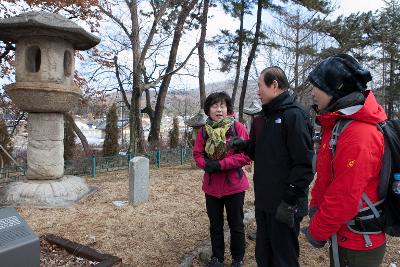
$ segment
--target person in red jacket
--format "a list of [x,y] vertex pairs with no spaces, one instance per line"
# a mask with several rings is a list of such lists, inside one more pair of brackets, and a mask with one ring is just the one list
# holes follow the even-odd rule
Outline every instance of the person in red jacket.
[[[351,56],[344,54],[338,54],[322,61],[309,75],[309,81],[314,86],[312,92],[314,107],[318,114],[316,120],[321,125],[322,137],[317,154],[317,177],[311,193],[310,210],[310,223],[304,232],[308,241],[315,247],[323,247],[327,240],[331,238],[330,261],[332,266],[340,262],[340,266],[359,267],[377,267],[381,264],[385,251],[385,234],[381,232],[376,232],[368,234],[352,231],[351,223],[360,211],[360,205],[365,210],[369,210],[364,195],[374,204],[379,201],[378,191],[382,158],[384,150],[384,136],[378,129],[376,124],[385,121],[387,117],[383,109],[377,102],[371,90],[366,90],[367,84],[372,78],[369,71],[362,68],[360,64]],[[332,132],[335,125],[340,119],[347,119],[352,120],[339,136],[337,140],[334,156],[330,144]]]
[[231,235],[230,249],[232,257],[232,266],[242,266],[245,249],[245,233],[243,220],[244,216],[243,209],[245,192],[249,187],[248,179],[242,169],[242,167],[250,163],[250,159],[242,153],[236,155],[231,151],[226,151],[225,147],[227,142],[235,135],[247,140],[248,134],[244,126],[240,123],[234,120],[230,96],[223,92],[209,94],[205,101],[204,108],[205,113],[208,117],[206,124],[198,133],[194,146],[193,152],[193,156],[197,166],[205,171],[203,178],[203,184],[202,188],[205,193],[207,214],[210,222],[210,231],[212,250],[212,257],[207,266],[223,266],[224,258],[224,235],[223,231],[224,219],[224,206],[227,214],[227,219]]

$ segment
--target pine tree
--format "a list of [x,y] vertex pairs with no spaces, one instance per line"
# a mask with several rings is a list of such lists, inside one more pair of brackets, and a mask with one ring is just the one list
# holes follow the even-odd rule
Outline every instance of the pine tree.
[[72,126],[70,122],[67,120],[65,120],[64,129],[64,158],[65,160],[69,160],[73,159],[74,154],[76,145],[75,142],[76,137]]
[[119,136],[118,127],[117,107],[114,103],[109,110],[107,115],[107,119],[105,131],[105,137],[103,145],[103,155],[106,156],[112,156],[118,154],[119,150],[118,141],[118,134]]
[[[3,119],[1,119],[0,122],[0,145],[10,154],[12,151],[13,150],[12,143],[10,136],[7,130],[7,127]],[[0,155],[2,158],[4,163],[6,164],[10,163],[11,159],[6,155],[2,149],[1,148]]]
[[179,118],[175,117],[173,119],[173,127],[169,132],[169,144],[170,148],[174,148],[178,147],[179,143],[179,124],[178,119]]

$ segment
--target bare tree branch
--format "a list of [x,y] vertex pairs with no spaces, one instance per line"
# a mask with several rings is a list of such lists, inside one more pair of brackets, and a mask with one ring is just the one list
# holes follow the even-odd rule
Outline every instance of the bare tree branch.
[[150,83],[146,84],[143,85],[142,90],[144,91],[154,87],[162,80],[167,76],[170,76],[174,74],[184,67],[185,65],[192,55],[197,48],[199,44],[200,43],[196,43],[195,47],[192,48],[192,49],[186,58],[180,65],[179,67],[168,73],[159,77],[154,81]]
[[2,59],[6,57],[9,53],[9,52],[14,51],[15,51],[15,47],[11,44],[13,43],[6,43],[6,44],[4,52],[0,54],[0,64],[2,60]]
[[92,155],[93,153],[93,151],[91,149],[85,136],[76,124],[71,114],[66,112],[64,114],[65,119],[72,125],[74,131],[77,135],[80,140],[84,150],[85,154],[87,157]]
[[166,0],[160,8],[157,14],[155,12],[154,15],[154,20],[150,31],[146,41],[143,47],[140,58],[140,63],[143,64],[148,50],[155,34],[156,32],[157,26],[163,15],[165,14],[166,10],[170,3],[170,0]]
[[21,115],[20,115],[15,123],[12,128],[11,135],[13,135],[15,131],[17,126],[19,125],[20,121],[24,118],[25,114],[25,112],[22,112]]
[[125,90],[124,90],[122,82],[120,77],[118,61],[118,57],[116,56],[114,56],[114,61],[115,71],[116,77],[118,81],[119,89],[118,91],[120,91],[122,95],[124,102],[128,109],[130,110],[131,107],[129,102],[128,101]]
[[131,35],[131,34],[125,26],[122,21],[113,15],[109,10],[105,9],[102,5],[98,5],[98,6],[103,13],[111,19],[119,26],[120,26],[127,36],[130,37]]

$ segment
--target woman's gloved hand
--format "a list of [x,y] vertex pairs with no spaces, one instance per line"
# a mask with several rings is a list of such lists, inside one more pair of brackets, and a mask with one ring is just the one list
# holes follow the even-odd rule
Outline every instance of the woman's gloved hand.
[[217,172],[221,171],[221,167],[219,161],[217,160],[206,160],[206,163],[204,168],[205,172],[210,173]]

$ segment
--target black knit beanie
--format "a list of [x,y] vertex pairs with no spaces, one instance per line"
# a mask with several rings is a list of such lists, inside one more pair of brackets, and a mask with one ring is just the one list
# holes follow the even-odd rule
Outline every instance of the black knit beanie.
[[367,87],[367,83],[372,80],[370,72],[362,68],[358,61],[351,56],[346,54],[339,54],[332,56],[325,59],[316,66],[314,70],[312,70],[308,77],[310,83],[332,96],[336,100],[356,91],[363,92]]

